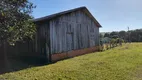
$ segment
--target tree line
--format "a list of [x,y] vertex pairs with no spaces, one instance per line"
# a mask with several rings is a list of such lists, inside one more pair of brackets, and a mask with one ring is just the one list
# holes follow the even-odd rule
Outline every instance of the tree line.
[[126,42],[142,42],[142,29],[135,29],[137,30],[123,31],[117,31],[102,33],[100,33],[100,38],[103,39],[104,38],[115,39],[119,38],[124,40]]

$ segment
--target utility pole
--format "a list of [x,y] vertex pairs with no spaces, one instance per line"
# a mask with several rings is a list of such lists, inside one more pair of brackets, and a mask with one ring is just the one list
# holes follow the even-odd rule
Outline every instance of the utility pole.
[[130,44],[130,36],[129,25],[128,27],[128,40]]

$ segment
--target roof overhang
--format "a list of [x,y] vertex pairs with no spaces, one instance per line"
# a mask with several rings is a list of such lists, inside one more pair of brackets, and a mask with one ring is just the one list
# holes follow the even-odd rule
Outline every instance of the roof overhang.
[[90,12],[86,7],[79,7],[81,8],[70,9],[72,10],[65,11],[58,13],[47,16],[39,18],[32,20],[36,23],[37,22],[39,22],[52,19],[56,17],[58,17],[62,15],[70,13],[76,11],[81,10],[87,14],[95,23],[97,26],[98,27],[102,27],[100,24]]

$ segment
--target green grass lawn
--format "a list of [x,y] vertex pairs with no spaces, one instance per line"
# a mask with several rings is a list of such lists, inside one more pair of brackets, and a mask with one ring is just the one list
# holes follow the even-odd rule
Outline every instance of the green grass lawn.
[[33,67],[23,70],[15,72],[8,73],[1,75],[0,76],[0,80],[23,80],[142,80],[142,43],[134,43],[130,44],[125,44],[121,47],[117,47],[103,52],[98,52],[84,55],[70,59],[65,60],[52,64],[44,66],[37,67]]

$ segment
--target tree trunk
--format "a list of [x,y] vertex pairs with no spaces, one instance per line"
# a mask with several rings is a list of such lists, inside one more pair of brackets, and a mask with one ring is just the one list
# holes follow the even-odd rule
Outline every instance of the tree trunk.
[[3,41],[2,42],[0,54],[0,73],[3,73],[8,71],[8,62],[7,49],[7,42],[5,40]]

